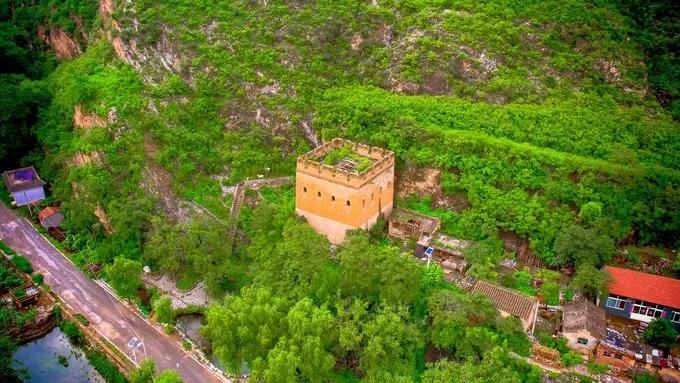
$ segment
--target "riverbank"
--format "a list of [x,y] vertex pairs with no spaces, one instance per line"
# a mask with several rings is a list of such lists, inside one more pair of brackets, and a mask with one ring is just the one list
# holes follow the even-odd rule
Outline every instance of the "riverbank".
[[[134,368],[133,364],[113,347],[102,340],[100,336],[88,328],[89,323],[51,290],[49,286],[42,283],[44,278],[42,274],[34,273],[32,264],[25,258],[20,255],[0,241],[0,278],[4,287],[1,310],[11,319],[4,331],[19,346],[18,350],[44,343],[51,344],[55,332],[66,336],[72,347],[78,347],[79,356],[85,356],[97,371],[101,372],[107,382],[124,382],[125,378],[120,371],[128,373]],[[62,361],[67,364],[66,355],[61,355]],[[49,358],[44,360],[48,364],[55,361]],[[65,328],[70,330],[62,333]],[[73,354],[71,349],[68,354]],[[53,341],[60,344],[64,343]]]
[[118,299],[100,284],[84,275],[73,263],[48,241],[38,233],[28,221],[19,217],[11,210],[0,204],[0,239],[29,260],[39,272],[44,275],[44,280],[66,305],[82,315],[89,323],[88,327],[98,335],[92,338],[105,339],[128,357],[133,359],[137,350],[128,346],[135,338],[143,342],[147,357],[154,360],[159,371],[175,369],[186,382],[219,382],[228,380],[194,358],[194,354],[188,354],[176,339],[167,335],[148,321],[134,309]]
[[55,327],[41,338],[26,343],[20,346],[16,352],[14,366],[15,370],[27,369],[29,376],[28,383],[40,383],[44,382],[57,383],[105,383],[106,381],[89,360],[83,350],[71,343],[67,335],[62,332],[59,328]]

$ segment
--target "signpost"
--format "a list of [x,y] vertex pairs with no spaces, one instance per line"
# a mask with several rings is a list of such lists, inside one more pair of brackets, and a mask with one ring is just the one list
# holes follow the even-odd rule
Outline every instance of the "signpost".
[[135,365],[139,365],[136,356],[136,351],[141,345],[143,352],[145,360],[147,357],[145,346],[143,341],[136,337],[134,337],[130,339],[130,340],[127,344],[127,345],[132,351]]

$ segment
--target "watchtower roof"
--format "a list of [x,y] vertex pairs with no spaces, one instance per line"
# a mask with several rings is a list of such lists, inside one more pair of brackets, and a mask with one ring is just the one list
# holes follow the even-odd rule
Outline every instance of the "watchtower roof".
[[299,160],[332,168],[340,172],[358,174],[368,171],[377,164],[381,160],[394,156],[393,152],[382,148],[369,146],[340,138],[335,138],[330,141],[322,145],[299,157]]

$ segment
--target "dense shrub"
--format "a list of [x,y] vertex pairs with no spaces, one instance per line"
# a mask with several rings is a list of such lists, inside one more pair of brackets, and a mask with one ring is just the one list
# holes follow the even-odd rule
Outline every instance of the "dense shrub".
[[62,331],[69,339],[69,340],[75,344],[80,344],[84,341],[84,337],[80,330],[80,329],[76,323],[68,320],[64,320],[59,322],[59,327]]
[[105,354],[97,351],[89,350],[85,352],[85,354],[88,360],[99,374],[102,376],[107,383],[125,383],[128,381],[125,377],[114,364],[109,361]]
[[650,344],[666,348],[670,348],[674,344],[678,343],[678,332],[671,321],[666,318],[657,318],[652,320],[647,328],[641,336],[644,341]]
[[164,296],[157,299],[153,303],[153,310],[156,314],[157,319],[159,322],[171,325],[174,325],[175,321],[175,312],[172,307],[170,298]]
[[12,257],[12,261],[17,268],[23,272],[27,274],[31,274],[33,272],[33,268],[29,260],[25,257],[16,255]]
[[44,275],[40,273],[36,273],[31,276],[32,281],[36,284],[39,285],[43,284],[44,280]]
[[0,294],[4,294],[10,289],[14,287],[20,286],[24,281],[17,275],[15,273],[13,269],[6,267],[0,263]]
[[16,255],[16,253],[8,246],[4,243],[5,242],[0,241],[0,250],[6,254],[6,255],[11,256]]

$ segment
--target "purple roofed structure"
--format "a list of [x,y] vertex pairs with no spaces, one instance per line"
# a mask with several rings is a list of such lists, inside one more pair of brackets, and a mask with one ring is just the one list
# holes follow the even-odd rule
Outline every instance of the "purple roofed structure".
[[39,176],[33,166],[7,171],[2,174],[3,180],[7,188],[12,195],[15,202],[16,206],[23,206],[35,203],[45,199],[44,185],[46,184]]

